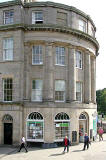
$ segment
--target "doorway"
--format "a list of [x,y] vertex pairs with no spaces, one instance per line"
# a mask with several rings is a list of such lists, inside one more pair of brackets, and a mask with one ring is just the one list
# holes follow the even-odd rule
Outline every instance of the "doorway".
[[4,144],[6,144],[11,145],[12,143],[12,136],[13,124],[11,123],[4,123]]

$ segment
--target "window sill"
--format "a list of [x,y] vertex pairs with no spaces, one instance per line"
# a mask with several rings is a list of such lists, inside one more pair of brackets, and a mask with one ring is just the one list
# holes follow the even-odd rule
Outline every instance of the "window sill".
[[65,67],[67,65],[55,64],[55,66],[61,66]]
[[42,63],[40,64],[31,64],[34,66],[42,66],[44,64]]
[[57,103],[65,103],[65,101],[54,101]]

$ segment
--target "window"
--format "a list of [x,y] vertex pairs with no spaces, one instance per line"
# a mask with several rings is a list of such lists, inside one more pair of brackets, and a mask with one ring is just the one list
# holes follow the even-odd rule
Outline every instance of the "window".
[[13,38],[5,38],[3,41],[3,60],[7,61],[5,60],[9,61],[7,60],[13,60]]
[[65,113],[61,112],[62,113],[58,113],[55,117],[55,141],[63,141],[64,137],[67,136],[70,138],[70,120],[69,116]]
[[57,24],[62,25],[66,25],[67,23],[67,14],[62,12],[57,12]]
[[42,46],[38,45],[39,46],[33,46],[32,53],[32,62],[33,66],[35,64],[43,64],[43,59],[42,50]]
[[32,80],[32,101],[42,101],[42,87],[43,85],[42,80],[36,79],[37,80]]
[[65,48],[63,47],[56,47],[56,65],[65,65]]
[[95,32],[93,27],[91,27],[91,36],[95,37],[93,36],[95,36]]
[[65,81],[63,80],[56,80],[55,83],[55,101],[58,102],[64,102],[65,100]]
[[13,80],[10,78],[5,78],[7,79],[3,79],[3,100],[7,102],[10,101],[12,101],[13,94],[12,96],[13,92]]
[[82,69],[82,53],[80,51],[76,51],[76,67]]
[[36,112],[31,113],[28,117],[27,122],[27,141],[35,142],[38,141],[38,142],[43,141],[43,132],[44,128],[43,125],[44,127],[44,122],[43,117],[40,113]]
[[4,24],[12,24],[14,20],[14,11],[12,10],[7,10],[9,11],[4,11]]
[[76,82],[76,100],[78,101],[82,101],[82,83],[80,82]]
[[43,23],[43,12],[39,11],[35,11],[37,12],[32,12],[32,24],[38,24],[41,23],[39,24]]
[[79,30],[84,31],[82,32],[86,32],[86,22],[82,20],[79,20]]

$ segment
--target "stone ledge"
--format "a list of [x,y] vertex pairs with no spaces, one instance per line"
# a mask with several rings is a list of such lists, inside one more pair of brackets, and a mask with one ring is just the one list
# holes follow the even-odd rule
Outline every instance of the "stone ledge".
[[95,39],[97,38],[94,38],[86,33],[83,32],[79,30],[71,28],[64,26],[63,27],[61,26],[50,24],[36,24],[32,25],[20,24],[13,24],[11,25],[6,25],[0,26],[0,31],[14,30],[21,29],[25,31],[45,31],[60,32],[70,34],[75,35],[75,36],[83,38],[92,42],[96,46],[97,50],[97,54],[98,54],[99,46],[99,44],[97,40]]

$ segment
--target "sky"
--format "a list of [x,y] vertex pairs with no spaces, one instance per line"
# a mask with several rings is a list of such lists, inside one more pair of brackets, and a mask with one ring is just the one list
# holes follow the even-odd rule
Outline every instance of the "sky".
[[[106,13],[106,1],[104,0],[72,0],[60,0],[62,1],[56,0],[36,0],[39,1],[50,1],[54,2],[61,3],[71,6],[73,6],[79,9],[84,12],[88,15],[90,15],[90,16],[93,21],[95,25],[97,30],[96,33],[96,38],[99,43],[100,47],[99,51],[99,55],[96,60],[96,90],[97,90],[101,89],[106,88],[106,74],[105,76],[106,70],[106,17],[105,19]],[[10,1],[8,0],[0,0],[0,2],[6,1]]]

